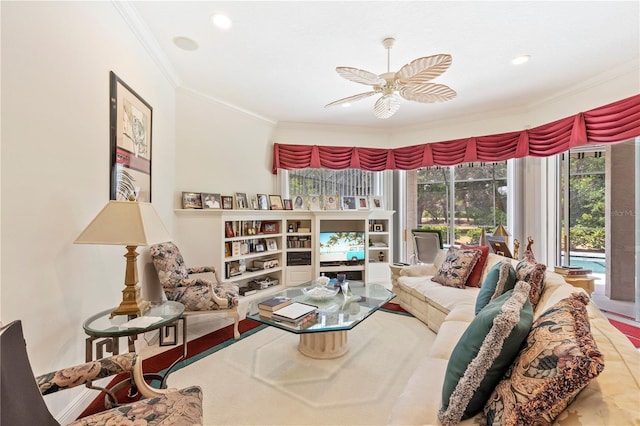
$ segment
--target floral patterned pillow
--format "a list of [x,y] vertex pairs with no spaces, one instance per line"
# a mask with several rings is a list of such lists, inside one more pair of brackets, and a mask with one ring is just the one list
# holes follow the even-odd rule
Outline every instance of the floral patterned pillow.
[[446,257],[436,274],[431,280],[446,286],[454,287],[463,289],[468,278],[481,255],[480,250],[474,249],[461,249],[450,246]]
[[540,299],[544,286],[544,281],[546,269],[546,265],[537,263],[533,254],[530,250],[525,251],[523,259],[519,261],[515,268],[516,272],[517,281],[524,281],[530,284],[531,288],[529,298],[532,305],[535,310]]
[[495,388],[484,409],[487,425],[551,425],[554,420],[574,399],[579,392],[604,369],[604,359],[591,334],[586,308],[589,300],[585,294],[575,293],[570,297],[562,300],[542,314],[533,324],[523,348],[503,379]]

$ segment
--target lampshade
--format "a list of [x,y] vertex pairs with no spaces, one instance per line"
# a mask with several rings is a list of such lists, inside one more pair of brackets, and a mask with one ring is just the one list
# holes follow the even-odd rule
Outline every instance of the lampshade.
[[78,244],[93,244],[145,246],[168,241],[172,238],[151,203],[131,201],[121,201],[111,200],[98,214],[74,242]]
[[74,243],[83,244],[123,245],[127,247],[126,259],[125,282],[121,304],[111,313],[111,317],[116,315],[141,316],[149,307],[149,302],[141,299],[138,282],[136,246],[146,246],[171,240],[169,233],[151,204],[133,201],[123,201],[111,200],[98,214],[78,237]]

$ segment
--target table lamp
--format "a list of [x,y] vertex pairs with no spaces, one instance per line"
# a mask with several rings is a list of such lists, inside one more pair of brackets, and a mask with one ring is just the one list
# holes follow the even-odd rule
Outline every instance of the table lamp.
[[141,316],[150,306],[150,302],[142,300],[138,283],[137,262],[138,254],[136,250],[138,246],[146,246],[171,240],[169,233],[152,205],[144,202],[111,200],[98,214],[73,243],[80,244],[122,245],[126,246],[127,252],[124,256],[126,258],[125,287],[120,305],[112,312],[110,318],[119,315],[134,315]]

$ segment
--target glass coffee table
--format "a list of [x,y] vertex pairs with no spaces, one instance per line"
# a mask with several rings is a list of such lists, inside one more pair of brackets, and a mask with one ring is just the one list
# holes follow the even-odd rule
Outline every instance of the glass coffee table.
[[[311,282],[295,287],[291,287],[279,292],[270,294],[255,300],[249,305],[247,317],[256,321],[293,333],[300,335],[298,350],[303,354],[309,357],[319,359],[331,359],[341,357],[348,352],[347,332],[362,322],[386,303],[396,296],[382,285],[376,284],[366,284],[361,282],[349,281],[349,288],[346,296],[341,292],[331,297],[314,298],[303,293],[303,289],[309,289],[315,286]],[[297,325],[272,319],[259,314],[258,303],[275,297],[288,297],[294,302],[299,302],[317,306],[318,310],[318,315],[310,321]]]

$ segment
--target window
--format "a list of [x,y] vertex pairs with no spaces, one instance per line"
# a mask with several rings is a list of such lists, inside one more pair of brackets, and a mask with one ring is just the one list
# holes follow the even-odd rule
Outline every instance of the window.
[[322,195],[355,196],[382,195],[380,182],[384,172],[373,172],[355,169],[338,170],[316,169],[308,168],[303,169],[284,171],[279,172],[287,172],[288,191],[289,195]]
[[443,230],[444,244],[452,244],[452,234],[454,244],[479,244],[483,228],[490,233],[499,224],[507,225],[507,162],[489,164],[481,163],[471,163],[459,166],[422,168],[417,170],[417,222],[414,227],[426,226]]

